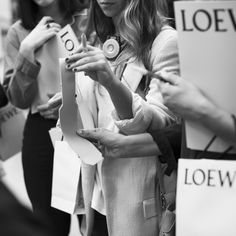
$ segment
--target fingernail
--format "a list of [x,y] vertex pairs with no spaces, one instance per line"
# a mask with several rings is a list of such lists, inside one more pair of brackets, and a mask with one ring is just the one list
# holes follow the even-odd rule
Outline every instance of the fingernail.
[[66,65],[66,69],[70,69],[71,65]]
[[71,70],[74,72],[76,72],[79,71],[75,68]]
[[70,58],[66,58],[65,61],[67,62],[69,59]]

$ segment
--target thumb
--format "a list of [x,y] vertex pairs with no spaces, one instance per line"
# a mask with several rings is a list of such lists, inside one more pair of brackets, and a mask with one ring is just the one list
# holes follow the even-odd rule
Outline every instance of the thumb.
[[93,130],[89,130],[81,129],[75,132],[80,136],[87,139],[92,142],[96,142],[101,141],[102,137],[102,133],[99,131]]

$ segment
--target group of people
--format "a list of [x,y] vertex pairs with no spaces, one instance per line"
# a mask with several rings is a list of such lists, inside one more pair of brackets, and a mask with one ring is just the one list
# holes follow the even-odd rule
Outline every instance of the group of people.
[[[163,173],[169,176],[176,172],[177,160],[180,156],[187,158],[193,150],[187,150],[184,144],[185,136],[181,131],[182,119],[196,120],[227,141],[232,147],[236,147],[236,137],[235,116],[218,107],[198,88],[180,77],[177,35],[176,30],[170,26],[167,12],[168,8],[166,0],[78,0],[19,0],[19,19],[9,30],[7,38],[4,73],[4,86],[9,101],[17,107],[29,110],[24,130],[22,157],[25,184],[35,215],[41,215],[51,227],[38,223],[41,219],[24,218],[34,222],[30,225],[26,223],[25,227],[35,227],[35,236],[40,224],[42,232],[37,235],[68,235],[70,227],[70,215],[50,206],[51,198],[53,159],[53,148],[48,131],[57,124],[58,110],[61,104],[60,91],[53,88],[50,94],[49,81],[60,79],[51,77],[51,67],[38,60],[38,53],[66,24],[70,24],[78,38],[78,40],[84,32],[89,40],[86,51],[82,46],[75,53],[66,58],[66,69],[74,73],[84,72],[76,82],[80,93],[92,114],[97,130],[78,130],[77,134],[86,139],[99,141],[104,159],[93,167],[82,162],[82,185],[85,214],[78,217],[81,234],[88,236],[151,236],[158,235],[160,231],[161,211],[159,173],[163,168]],[[111,55],[104,46],[108,42],[114,42],[118,52]],[[53,95],[59,99],[59,103],[50,106],[47,102]],[[34,235],[30,229],[23,235]],[[226,154],[234,159],[235,155]],[[181,138],[183,143],[181,153]]]

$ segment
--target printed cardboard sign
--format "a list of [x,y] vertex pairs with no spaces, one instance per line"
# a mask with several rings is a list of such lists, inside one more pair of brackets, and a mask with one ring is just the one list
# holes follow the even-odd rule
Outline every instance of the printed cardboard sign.
[[37,103],[32,105],[31,112],[33,113],[38,112],[37,106],[44,104],[50,99],[49,95],[53,95],[61,90],[61,86],[59,76],[60,78],[59,58],[66,57],[77,50],[80,45],[77,38],[70,25],[66,25],[65,27],[58,32],[56,36],[52,38],[46,43],[37,51],[36,56],[37,61],[42,65],[39,74],[37,78],[38,84],[38,93],[36,96],[35,100]]
[[103,159],[102,155],[96,147],[92,143],[85,139],[80,137],[76,133],[77,130],[85,128],[86,129],[93,129],[94,125],[92,115],[87,106],[81,99],[78,107],[76,100],[75,91],[76,87],[75,82],[75,75],[73,72],[66,70],[65,65],[65,59],[60,59],[60,65],[61,73],[60,73],[62,84],[62,99],[63,103],[60,109],[60,118],[61,128],[66,141],[67,141],[70,146],[79,156],[86,164],[94,165]]
[[[235,72],[236,64],[235,56],[236,48],[236,1],[182,1],[180,2],[175,2],[175,12],[178,35],[179,52],[180,60],[181,75],[183,79],[189,80],[197,85],[219,106],[232,113],[236,114],[236,92],[235,94],[236,82]],[[187,146],[192,149],[203,150],[214,134],[206,128],[197,123],[191,121],[187,121],[186,126]],[[212,146],[208,150],[215,151],[221,152],[227,149],[229,145],[218,137]]]
[[5,160],[9,158],[17,153],[21,151],[23,135],[23,131],[25,122],[25,116],[23,113],[23,111],[13,106],[12,104],[8,103],[6,106],[0,109],[0,159]]
[[178,166],[177,191],[177,201],[176,214],[177,218],[176,223],[176,236],[220,236],[224,235],[231,236],[235,236],[236,234],[235,216],[236,208],[236,161],[207,160],[205,159],[198,160],[184,159],[180,159]]

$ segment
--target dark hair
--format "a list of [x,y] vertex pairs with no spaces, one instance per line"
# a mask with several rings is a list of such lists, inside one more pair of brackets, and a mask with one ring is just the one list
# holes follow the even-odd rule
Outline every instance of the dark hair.
[[3,88],[2,84],[0,82],[0,108],[5,107],[3,106],[7,105],[8,101],[8,99]]
[[[166,18],[163,16],[166,16],[166,0],[149,0],[147,4],[147,0],[127,0],[127,4],[126,9],[123,14],[124,14],[119,23],[118,28],[120,36],[124,41],[132,56],[133,56],[142,61],[146,67],[149,65],[149,55],[152,44],[155,38],[159,33],[163,25],[166,24]],[[107,17],[103,12],[97,2],[97,0],[92,0],[90,6],[88,23],[87,30],[87,35],[89,35],[94,29],[101,42],[104,42],[109,36],[113,36],[115,32],[115,27],[111,17]]]
[[107,38],[107,36],[111,36],[115,34],[115,27],[114,25],[111,17],[107,17],[103,12],[97,2],[97,0],[92,0],[90,3],[89,15],[87,27],[87,36],[89,37],[90,34],[95,31],[99,39],[103,44]]
[[[40,18],[39,11],[39,6],[32,0],[19,0],[18,9],[18,17],[21,19],[23,27],[29,30],[32,30],[37,24],[41,17]],[[82,10],[87,7],[88,7],[88,4],[89,0],[58,0],[60,10],[65,13],[65,17],[71,16],[72,15],[76,12]]]

